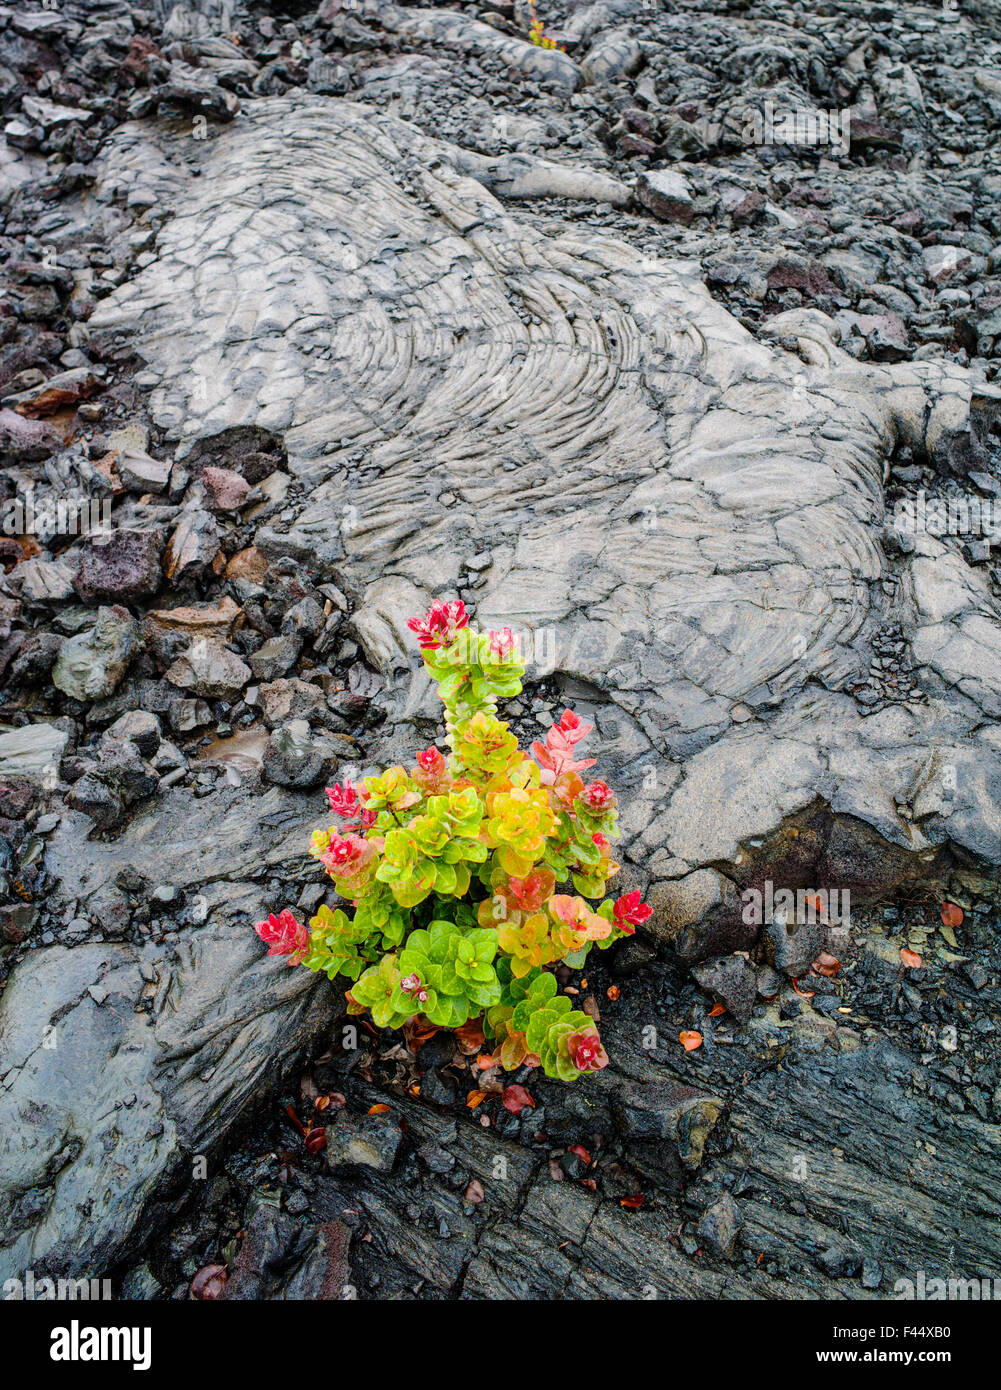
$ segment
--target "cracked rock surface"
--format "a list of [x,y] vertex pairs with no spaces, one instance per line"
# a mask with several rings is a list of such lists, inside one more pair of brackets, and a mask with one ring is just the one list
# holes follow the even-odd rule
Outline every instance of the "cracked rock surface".
[[[279,433],[310,500],[295,516],[294,535],[349,587],[366,653],[389,676],[409,662],[404,620],[432,595],[453,591],[471,558],[488,555],[475,595],[481,620],[553,635],[556,669],[589,688],[627,784],[652,783],[653,795],[633,795],[647,848],[664,852],[674,879],[709,865],[739,867],[747,842],[774,834],[785,818],[819,800],[918,856],[949,840],[995,863],[1001,858],[1000,763],[993,721],[1001,708],[999,606],[985,576],[924,535],[908,563],[895,563],[883,545],[887,460],[901,442],[952,471],[983,457],[969,373],[949,362],[860,363],[837,347],[829,318],[804,308],[774,315],[758,340],[714,303],[690,265],[637,257],[632,247],[594,233],[541,236],[455,167],[453,154],[402,123],[344,101],[298,97],[262,101],[207,149],[197,179],[186,174],[181,143],[127,128],[107,154],[106,191],[147,181],[173,210],[150,265],[97,306],[92,331],[127,336],[146,360],[154,419],[186,447],[240,425]],[[851,698],[875,654],[873,642],[893,620],[911,650],[911,697],[873,714]],[[955,789],[945,789],[941,766],[956,768]]]

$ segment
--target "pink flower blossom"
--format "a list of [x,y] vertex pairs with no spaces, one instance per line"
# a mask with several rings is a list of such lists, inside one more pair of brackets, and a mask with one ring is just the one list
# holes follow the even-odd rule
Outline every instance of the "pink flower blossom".
[[348,877],[357,872],[366,863],[372,852],[372,846],[358,835],[353,833],[349,833],[342,837],[332,834],[327,851],[319,859],[333,877]]
[[456,600],[448,603],[436,601],[422,617],[410,619],[407,624],[409,629],[415,633],[422,650],[434,650],[451,644],[459,630],[467,627],[469,619],[463,601]]
[[366,788],[357,789],[347,780],[343,788],[338,783],[332,788],[325,788],[332,812],[351,821],[350,825],[345,826],[345,830],[368,829],[375,823],[377,816],[375,812],[362,809],[361,802],[369,795]]
[[419,975],[415,972],[401,979],[400,984],[401,991],[405,994],[421,1003],[427,1002],[428,992],[421,980]]
[[505,660],[516,648],[518,644],[518,640],[508,626],[498,631],[489,631],[489,649],[492,655],[499,661]]
[[265,920],[256,924],[255,930],[259,937],[269,946],[268,955],[289,955],[289,966],[299,965],[309,948],[309,933],[307,928],[298,922],[290,910],[284,909],[278,915],[272,914]]
[[557,728],[571,746],[582,740],[592,731],[594,726],[586,723],[570,709],[565,709],[557,726]]
[[437,748],[432,746],[418,753],[416,759],[417,766],[413,777],[426,795],[440,795],[447,791],[452,784],[452,780],[447,760]]
[[342,788],[340,784],[335,784],[333,788],[325,788],[332,812],[344,818],[354,818],[359,810],[357,793],[352,783],[348,779]]
[[445,771],[445,758],[439,749],[435,747],[430,747],[417,753],[416,761],[421,771],[429,777],[438,777]]
[[596,1031],[588,1030],[572,1035],[567,1041],[569,1054],[575,1068],[581,1072],[591,1072],[600,1070],[607,1066],[609,1059]]
[[560,776],[572,772],[578,772],[594,765],[595,759],[575,760],[573,753],[574,746],[593,730],[593,725],[587,724],[569,709],[564,711],[558,724],[552,725],[547,731],[545,743],[534,742],[531,749],[543,773],[541,780],[545,785],[552,785]]
[[630,935],[634,934],[635,926],[646,922],[652,914],[652,908],[640,901],[641,894],[639,890],[635,890],[618,898],[613,909],[613,916],[615,924],[619,929]]
[[596,780],[584,788],[579,798],[590,812],[599,813],[612,809],[616,804],[616,795],[602,780]]

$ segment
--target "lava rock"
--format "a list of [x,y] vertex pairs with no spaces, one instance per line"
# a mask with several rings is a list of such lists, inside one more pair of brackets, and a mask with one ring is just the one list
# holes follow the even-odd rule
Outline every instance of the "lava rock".
[[251,669],[234,653],[214,638],[198,638],[183,656],[173,663],[165,673],[165,679],[175,686],[190,690],[197,696],[207,698],[236,699],[252,678]]
[[68,638],[63,644],[52,672],[52,679],[55,686],[66,694],[85,703],[103,699],[113,694],[140,645],[137,626],[125,609],[116,605],[99,608],[94,628]]
[[45,773],[56,774],[70,735],[67,731],[50,723],[33,723],[5,733],[0,733],[0,777],[26,777],[33,780]]
[[401,1124],[390,1112],[356,1117],[341,1111],[336,1122],[326,1128],[327,1144],[324,1155],[327,1166],[334,1172],[361,1167],[387,1172],[392,1170],[403,1135]]
[[160,720],[156,715],[149,711],[136,709],[128,711],[122,715],[109,727],[107,734],[112,738],[124,738],[129,740],[144,758],[152,758],[159,748],[162,734]]
[[729,1193],[725,1193],[707,1209],[698,1223],[697,1232],[701,1242],[726,1260],[732,1257],[741,1223],[740,1215],[736,1205]]
[[296,634],[286,633],[268,639],[249,658],[250,667],[254,675],[258,680],[270,682],[285,675],[298,659],[302,649],[302,638]]
[[806,972],[826,944],[827,929],[819,923],[799,923],[776,920],[764,925],[762,936],[766,958],[773,967],[791,977],[797,978]]
[[735,955],[713,959],[693,968],[691,972],[702,988],[718,997],[737,1022],[745,1025],[750,1019],[756,996],[756,980],[754,972],[744,957]]
[[294,788],[309,788],[318,785],[323,778],[326,760],[314,744],[308,723],[302,719],[289,721],[277,728],[270,736],[263,758],[263,771],[268,780],[278,785]]
[[636,195],[640,203],[661,220],[686,225],[691,221],[694,214],[694,203],[690,189],[683,176],[672,170],[663,169],[641,173],[636,185]]
[[74,585],[77,593],[85,602],[96,602],[104,600],[127,601],[154,595],[162,583],[160,560],[163,549],[163,538],[158,530],[115,530],[109,533],[88,537],[81,547],[81,558]]

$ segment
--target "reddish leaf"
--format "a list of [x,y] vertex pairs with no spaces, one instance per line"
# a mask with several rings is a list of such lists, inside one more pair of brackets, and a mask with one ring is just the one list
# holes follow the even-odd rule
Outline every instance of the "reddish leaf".
[[466,1099],[466,1104],[468,1108],[473,1109],[477,1108],[487,1097],[487,1092],[480,1089],[474,1089],[468,1092]]
[[686,1051],[692,1051],[697,1049],[702,1046],[703,1041],[703,1037],[701,1033],[695,1030],[684,1030],[679,1035],[679,1041]]
[[463,1196],[465,1201],[474,1204],[478,1204],[483,1202],[485,1198],[485,1194],[482,1185],[475,1177],[468,1185]]
[[368,1110],[367,1114],[372,1115],[376,1115],[389,1112],[390,1108],[388,1104],[382,1103],[373,1106]]
[[570,1146],[568,1151],[578,1157],[587,1166],[591,1165],[592,1159],[588,1150],[580,1144]]
[[471,1055],[479,1051],[485,1042],[483,1029],[481,1023],[476,1020],[470,1020],[461,1027],[454,1030],[454,1036],[459,1046],[461,1052],[465,1055]]
[[726,1013],[726,1008],[722,1003],[718,1002],[713,1005],[708,1014],[708,1017],[715,1018],[722,1016]]
[[942,904],[941,911],[941,919],[944,925],[953,929],[961,926],[964,920],[964,914],[962,909],[956,904],[947,901]]
[[641,1193],[637,1193],[620,1199],[620,1205],[624,1208],[631,1210],[636,1210],[642,1207],[645,1201],[645,1194]]
[[208,1265],[198,1271],[191,1282],[190,1291],[193,1298],[199,1300],[217,1300],[223,1295],[224,1286],[228,1277],[227,1268],[223,1265]]
[[923,962],[921,956],[914,952],[906,948],[901,948],[900,953],[900,958],[904,966],[911,969],[918,969],[922,968]]
[[621,991],[618,986],[613,984],[614,985],[609,986],[606,992],[608,998],[613,1002],[619,1001]]
[[293,1106],[289,1103],[285,1108],[286,1113],[304,1139],[307,1131],[298,1116]]
[[814,973],[822,977],[831,978],[837,975],[841,968],[840,961],[832,954],[826,951],[821,951],[810,967]]
[[305,1146],[308,1152],[312,1154],[318,1153],[324,1150],[327,1146],[327,1137],[325,1129],[321,1127],[314,1127],[307,1132],[304,1137]]
[[523,1109],[527,1107],[534,1109],[536,1103],[526,1088],[520,1085],[515,1084],[507,1086],[503,1091],[502,1103],[509,1112],[516,1116],[520,1115]]
[[797,979],[793,978],[790,981],[796,994],[801,997],[807,999],[813,998],[816,992],[808,990],[804,991],[799,988]]
[[407,1021],[404,1025],[404,1034],[407,1044],[411,1051],[416,1052],[432,1037],[440,1030],[437,1026],[432,1024],[421,1018],[414,1018]]

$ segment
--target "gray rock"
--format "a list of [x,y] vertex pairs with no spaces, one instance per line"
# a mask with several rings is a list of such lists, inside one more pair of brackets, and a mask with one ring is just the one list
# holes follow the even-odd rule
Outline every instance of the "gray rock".
[[67,805],[87,816],[100,828],[108,830],[121,822],[125,809],[123,799],[102,779],[92,773],[86,773],[74,783],[67,796]]
[[219,535],[217,522],[211,512],[200,510],[185,511],[179,519],[167,545],[164,557],[164,568],[169,579],[176,581],[197,578],[205,574],[219,550]]
[[117,793],[126,806],[153,794],[157,789],[159,779],[154,769],[144,760],[135,744],[128,738],[106,736],[102,741],[94,775]]
[[258,690],[258,702],[262,710],[265,722],[271,730],[290,720],[315,720],[326,709],[326,700],[321,687],[296,678],[283,679],[261,684]]
[[705,1210],[698,1224],[697,1231],[700,1240],[715,1253],[726,1259],[732,1258],[741,1223],[739,1211],[730,1193],[725,1194]]
[[125,609],[117,606],[99,608],[94,628],[70,637],[64,642],[52,673],[53,682],[61,691],[82,702],[96,701],[113,694],[140,645],[138,628]]
[[[737,890],[734,884],[716,870],[706,868],[681,877],[652,885],[645,898],[654,911],[647,928],[685,960],[695,960],[712,953],[714,948],[742,949],[752,943],[756,936],[756,928],[748,929],[741,920]],[[721,921],[725,925],[722,934],[716,928]]]
[[107,730],[108,736],[115,738],[127,738],[144,758],[152,758],[159,748],[162,732],[159,717],[147,710],[129,710],[117,719]]
[[635,74],[643,64],[643,54],[639,42],[625,30],[612,30],[600,35],[581,63],[583,73],[589,82],[600,84]]
[[755,1001],[757,984],[754,972],[745,958],[740,956],[732,956],[713,959],[693,968],[692,973],[702,988],[718,997],[738,1023],[744,1024],[749,1021]]
[[164,676],[171,684],[191,691],[197,696],[207,698],[236,699],[252,678],[252,671],[242,659],[214,638],[198,638],[193,642],[188,651],[168,668]]
[[17,566],[13,576],[17,590],[29,605],[59,601],[72,597],[74,590],[75,566],[65,559],[50,560],[38,555]]
[[58,775],[58,770],[69,736],[67,731],[52,724],[44,723],[36,723],[0,733],[0,776],[25,776],[36,778],[48,773],[54,783]]
[[[125,867],[154,883],[171,884],[202,900],[201,926],[187,929],[183,950],[157,944],[54,946],[33,951],[12,973],[0,1002],[0,1280],[49,1265],[68,1276],[92,1275],[119,1261],[149,1235],[153,1195],[197,1154],[211,1155],[248,1106],[281,1085],[321,1026],[329,1025],[334,997],[326,980],[267,957],[249,925],[263,910],[251,878],[264,865],[280,866],[301,849],[314,807],[293,814],[279,793],[200,800],[175,790],[168,805],[141,813],[115,842],[95,843],[82,839],[86,821],[71,811],[50,837],[47,863],[57,879],[67,882],[89,916],[109,927],[116,877]],[[266,824],[280,812],[280,830]]]
[[249,658],[250,669],[258,680],[270,682],[286,674],[297,660],[302,650],[303,638],[296,633],[284,633],[268,639]]
[[281,632],[309,639],[316,638],[323,629],[325,620],[322,608],[316,600],[307,596],[291,607],[286,613],[282,621]]
[[[292,95],[256,101],[200,152],[202,174],[190,177],[170,130],[133,129],[115,136],[102,156],[101,189],[148,175],[169,215],[147,264],[96,306],[91,331],[129,334],[146,359],[153,419],[187,450],[237,427],[281,432],[290,476],[309,477],[308,496],[255,538],[259,549],[319,568],[337,565],[337,582],[352,595],[351,637],[386,678],[390,720],[421,709],[425,690],[406,621],[475,555],[505,552],[476,593],[482,623],[551,629],[559,677],[594,689],[616,727],[610,767],[643,765],[658,789],[629,830],[626,853],[654,848],[680,871],[724,870],[744,883],[781,829],[815,804],[865,852],[867,882],[888,882],[901,851],[917,872],[945,842],[1001,864],[1001,754],[989,731],[1001,714],[1001,610],[982,566],[950,570],[951,605],[945,613],[923,568],[941,571],[939,542],[928,534],[904,560],[883,550],[884,474],[891,439],[947,472],[985,471],[983,436],[992,394],[952,360],[862,362],[838,346],[839,325],[813,308],[793,308],[766,318],[753,335],[711,299],[694,264],[646,260],[606,233],[550,236],[514,215],[464,172],[463,155],[388,115],[349,103]],[[824,262],[775,248],[738,257],[720,280],[759,303],[767,294],[835,302],[848,284],[881,282],[880,258],[835,247]],[[580,83],[577,65],[453,13],[379,7],[388,31],[504,54]],[[891,583],[921,706],[859,707],[849,692],[864,684]],[[372,316],[384,302],[387,272],[377,249],[398,241],[427,289],[388,324],[387,368],[371,374]],[[453,507],[430,508],[417,525],[412,500],[426,484],[426,439],[436,437],[436,497],[466,495],[471,430],[487,463],[477,475],[476,528],[457,534]],[[682,926],[676,940],[692,960],[745,948],[756,934],[709,892],[710,933]],[[253,332],[237,333],[198,269],[220,248],[233,292],[272,306]],[[478,316],[499,314],[491,389],[457,416],[455,395],[481,368],[482,345],[468,327]],[[279,197],[290,224],[276,237],[264,212],[251,215],[254,253],[232,242],[232,196],[254,210]],[[849,846],[839,851],[840,879],[829,879],[824,836],[802,881],[857,888]],[[556,415],[542,382],[590,382],[597,362],[608,390],[571,389]],[[329,301],[369,305],[329,326],[315,321],[316,286]],[[475,267],[460,307],[442,278],[472,253]],[[310,274],[289,282],[283,267],[289,238],[307,249]],[[359,188],[364,214],[348,216],[332,191],[341,178]],[[344,524],[344,474],[367,449],[349,500],[364,528]],[[445,368],[413,348],[445,332],[452,346]],[[398,171],[407,160],[424,171],[419,190],[399,192]],[[962,796],[940,794],[943,766],[955,769]],[[565,484],[570,459],[582,490],[571,510]],[[347,373],[331,403],[330,353]],[[406,202],[406,233],[384,191]],[[761,60],[747,51],[737,68],[756,73]],[[665,192],[685,206],[690,190],[671,185]],[[207,358],[219,390],[204,394]],[[580,438],[605,442],[580,455]]]
[[313,788],[323,780],[326,758],[314,741],[308,723],[301,718],[281,724],[271,735],[264,753],[263,771],[269,781],[281,786],[299,788]]
[[134,492],[158,494],[163,492],[169,480],[172,464],[170,460],[157,460],[142,451],[134,449],[125,449],[116,456],[116,469],[124,485]]
[[606,1092],[612,1117],[619,1132],[634,1142],[675,1141],[684,1166],[694,1171],[701,1165],[705,1142],[719,1118],[723,1103],[720,1098],[677,1083],[625,1082],[618,1075],[605,1079],[605,1072],[595,1078],[597,1090]]
[[805,973],[824,947],[827,939],[827,929],[818,923],[802,922],[804,923],[776,921],[764,925],[762,938],[767,958],[775,970],[783,972],[788,976],[797,978]]
[[692,195],[684,176],[672,170],[663,169],[654,171],[645,171],[636,182],[636,194],[641,204],[661,220],[686,224],[691,221],[695,211]]
[[500,32],[489,25],[460,13],[443,10],[426,10],[390,4],[379,4],[379,23],[385,30],[427,41],[435,45],[475,54],[492,55],[536,80],[544,87],[570,94],[582,84],[583,78],[580,68],[562,51],[545,49]]
[[327,1144],[324,1154],[326,1164],[334,1172],[361,1167],[387,1172],[392,1169],[403,1134],[399,1121],[391,1112],[374,1115],[353,1116],[341,1111],[334,1123],[326,1128]]

